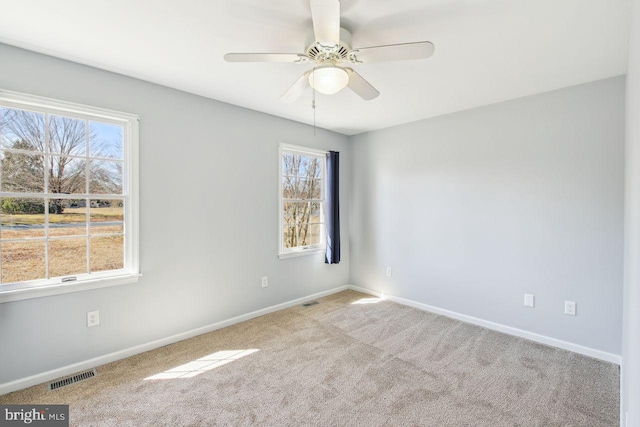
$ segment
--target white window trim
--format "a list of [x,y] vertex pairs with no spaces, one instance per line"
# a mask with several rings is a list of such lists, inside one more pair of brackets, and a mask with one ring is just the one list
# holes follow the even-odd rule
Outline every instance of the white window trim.
[[323,254],[326,252],[326,242],[325,238],[321,244],[303,248],[285,249],[283,246],[283,238],[284,226],[283,222],[282,181],[282,157],[284,151],[290,152],[294,152],[305,155],[321,156],[325,160],[322,164],[323,178],[323,210],[326,203],[326,157],[327,151],[314,149],[300,146],[283,143],[279,143],[278,148],[278,191],[279,233],[278,237],[279,243],[278,258],[283,259],[304,256]]
[[139,117],[133,114],[31,95],[0,89],[0,101],[9,106],[13,105],[17,108],[26,108],[31,107],[36,111],[54,114],[58,114],[66,112],[71,113],[76,117],[122,124],[128,132],[128,142],[123,157],[126,167],[123,173],[129,177],[123,181],[128,184],[128,201],[125,205],[125,217],[129,226],[126,231],[125,242],[125,264],[129,268],[111,272],[84,274],[78,274],[75,281],[62,283],[62,278],[55,282],[36,281],[10,285],[0,285],[0,303],[50,296],[61,294],[122,285],[137,282],[141,275],[139,269]]

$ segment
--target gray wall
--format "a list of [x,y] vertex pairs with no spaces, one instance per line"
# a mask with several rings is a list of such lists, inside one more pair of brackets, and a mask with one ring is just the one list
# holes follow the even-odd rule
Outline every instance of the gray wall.
[[631,31],[627,80],[627,116],[625,203],[625,269],[623,351],[621,398],[622,414],[628,416],[627,426],[632,427],[640,426],[640,1],[632,0]]
[[[624,77],[618,77],[351,137],[351,283],[385,293],[611,353],[621,354],[623,242],[624,142]],[[577,302],[577,317],[563,315],[564,299]],[[523,307],[523,293],[535,294],[536,309]],[[393,277],[385,277],[386,266],[393,266]]]
[[[345,136],[321,130],[314,137],[312,127],[107,72],[0,44],[0,88],[133,113],[140,115],[140,206],[141,280],[136,284],[16,302],[0,304],[0,384],[189,330],[280,303],[347,284],[349,271],[348,213],[349,149]],[[277,258],[278,241],[277,194],[278,169],[277,146],[279,141],[341,152],[343,262],[338,265],[325,266],[323,255],[317,255],[281,260]],[[100,310],[100,326],[89,329],[86,325],[86,311]],[[260,278],[269,275],[269,287],[262,290]]]

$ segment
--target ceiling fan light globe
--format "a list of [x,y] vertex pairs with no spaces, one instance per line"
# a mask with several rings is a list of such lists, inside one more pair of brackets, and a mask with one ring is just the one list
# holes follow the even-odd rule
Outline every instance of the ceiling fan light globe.
[[347,86],[349,79],[347,72],[342,68],[334,66],[323,66],[325,67],[320,67],[311,72],[308,77],[311,87],[322,94],[330,95],[338,92]]

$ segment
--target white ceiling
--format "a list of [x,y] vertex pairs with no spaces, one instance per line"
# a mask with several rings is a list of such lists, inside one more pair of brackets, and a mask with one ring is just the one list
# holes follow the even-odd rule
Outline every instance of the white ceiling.
[[[341,0],[342,26],[352,31],[354,48],[426,40],[435,43],[435,54],[431,59],[352,66],[382,93],[376,100],[364,101],[348,89],[331,96],[317,95],[316,126],[350,135],[626,73],[629,0]],[[278,98],[310,65],[286,63],[226,63],[222,56],[228,52],[303,52],[306,33],[311,29],[309,0],[0,0],[0,42],[52,55],[305,123],[314,123],[310,89],[294,104],[282,103]]]

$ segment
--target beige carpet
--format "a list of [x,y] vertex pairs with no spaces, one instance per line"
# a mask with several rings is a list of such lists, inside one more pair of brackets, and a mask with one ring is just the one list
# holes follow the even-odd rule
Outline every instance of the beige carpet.
[[386,301],[366,304],[372,297],[347,290],[320,300],[320,304],[306,308],[298,306],[100,367],[97,377],[48,393],[44,384],[0,397],[0,403],[70,404],[71,426],[202,426],[206,425],[339,426],[619,426],[619,370],[618,366]]

